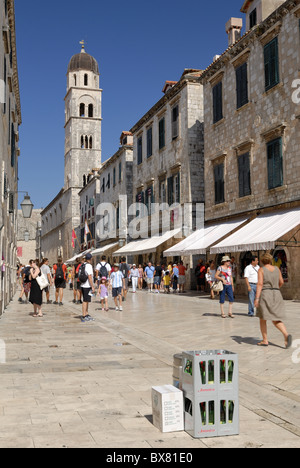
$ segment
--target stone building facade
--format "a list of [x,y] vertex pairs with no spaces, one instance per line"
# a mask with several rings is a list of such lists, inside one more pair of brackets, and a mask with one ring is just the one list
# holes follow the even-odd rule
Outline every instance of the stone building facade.
[[[285,2],[266,0],[248,1],[244,3],[242,10],[246,15],[246,33],[205,70],[200,79],[204,87],[205,131],[205,215],[207,223],[225,220],[241,216],[255,217],[261,213],[278,212],[300,206],[300,91],[299,71],[300,67],[300,36],[299,32],[300,0],[289,0]],[[286,261],[291,260],[288,266],[290,274],[283,290],[286,298],[300,297],[298,264],[300,260],[300,232],[299,227],[281,238],[276,249]],[[238,266],[238,291],[243,292],[245,287],[242,277],[245,256],[260,252],[241,252],[235,253],[235,259]]]
[[73,256],[72,233],[80,224],[80,209],[78,193],[86,183],[86,175],[93,171],[101,166],[102,91],[100,87],[98,62],[86,52],[83,45],[81,52],[73,56],[68,66],[67,77],[67,93],[65,99],[65,164],[64,187],[42,212],[42,252],[53,264],[60,254],[65,260]]
[[[126,240],[127,236],[127,215],[129,206],[132,204],[133,166],[133,138],[131,132],[122,132],[120,139],[120,148],[115,154],[102,164],[101,169],[93,173],[88,175],[86,184],[79,193],[81,214],[80,223],[80,235],[79,242],[81,251],[92,248],[96,249],[100,249],[112,246],[106,254],[112,257],[113,251],[117,249],[120,238]],[[87,245],[85,242],[85,225],[86,221],[89,229],[87,237]]]
[[1,256],[0,299],[0,316],[15,293],[16,285],[17,250],[17,222],[18,200],[18,159],[20,152],[18,147],[19,135],[19,127],[22,121],[21,116],[20,94],[17,61],[15,19],[14,0],[0,0],[0,26],[1,30],[0,51],[0,160],[1,167],[0,188],[0,252]]
[[37,259],[41,260],[40,236],[41,232],[41,209],[33,209],[31,217],[26,219],[23,216],[21,210],[18,210],[18,219],[17,242],[17,252],[18,264],[27,265],[30,259]]
[[[161,233],[167,225],[172,230],[176,224],[178,214],[182,208],[182,223],[180,227],[186,226],[186,234],[195,227],[195,211],[196,203],[204,203],[204,157],[203,120],[204,116],[203,101],[203,88],[199,81],[200,70],[186,69],[178,82],[167,81],[163,89],[164,96],[137,122],[131,130],[133,134],[133,201],[145,205],[146,213],[138,213],[142,220],[141,237]],[[158,206],[154,208],[152,204],[166,204],[175,210],[163,209],[154,226],[151,222],[157,214]],[[155,256],[151,257],[152,261],[162,259],[162,253],[167,245],[162,245],[156,252]],[[184,213],[183,207],[186,203],[190,208]],[[144,255],[143,261],[148,261],[148,255]]]

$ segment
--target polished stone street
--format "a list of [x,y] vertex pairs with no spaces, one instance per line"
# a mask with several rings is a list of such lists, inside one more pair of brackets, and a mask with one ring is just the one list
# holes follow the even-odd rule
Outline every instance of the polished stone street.
[[[91,315],[95,318],[94,322],[80,323],[81,307],[73,304],[71,292],[66,290],[63,306],[43,305],[44,318],[33,318],[31,304],[19,304],[17,295],[0,321],[0,344],[5,344],[0,357],[6,352],[6,363],[0,363],[0,447],[76,447],[153,448],[262,447],[300,447],[300,340],[297,349],[284,350],[281,334],[270,324],[269,336],[270,346],[264,349],[257,346],[260,336],[258,319],[247,317],[247,305],[245,301],[237,301],[234,307],[235,319],[220,319],[218,302],[195,293],[179,295],[148,294],[147,292],[129,293],[122,312],[115,311],[111,297],[109,312],[103,312],[97,298],[91,306]],[[173,355],[183,350],[224,349],[240,354],[240,436],[204,439],[194,439],[184,432],[164,434],[152,425],[151,386],[172,384]],[[300,339],[300,303],[286,301],[287,317],[286,324],[295,341]]]

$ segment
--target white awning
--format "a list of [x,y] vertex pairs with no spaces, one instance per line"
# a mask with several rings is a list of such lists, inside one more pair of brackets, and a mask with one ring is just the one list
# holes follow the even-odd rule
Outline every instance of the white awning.
[[103,254],[107,251],[116,247],[119,245],[119,242],[114,242],[116,243],[109,244],[102,247],[100,247],[92,251],[91,254],[93,257],[99,255]]
[[248,218],[239,218],[239,219],[216,224],[210,225],[196,231],[184,240],[173,247],[165,251],[164,253],[164,257],[184,256],[201,254],[205,255],[208,248],[219,240],[233,231],[246,222]]
[[86,254],[91,252],[91,249],[89,249],[83,252],[78,253],[73,257],[65,262],[65,264],[73,263],[75,262],[77,258],[81,258],[86,255]]
[[225,253],[245,251],[251,251],[270,250],[276,248],[276,241],[280,240],[282,236],[300,225],[300,208],[295,208],[295,209],[262,215],[260,215],[238,231],[227,238],[210,249],[210,253]]
[[177,230],[168,231],[160,236],[154,236],[150,238],[134,241],[129,243],[114,253],[114,256],[120,256],[137,255],[151,253],[155,252],[157,248],[162,244],[170,239],[179,233],[182,229],[175,229]]

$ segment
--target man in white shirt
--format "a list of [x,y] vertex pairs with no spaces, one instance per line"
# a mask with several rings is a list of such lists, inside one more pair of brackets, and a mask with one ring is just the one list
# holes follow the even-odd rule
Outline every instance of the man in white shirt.
[[85,271],[88,277],[87,281],[83,283],[81,283],[82,297],[83,302],[82,305],[82,316],[81,320],[82,322],[93,321],[92,317],[88,314],[88,306],[91,301],[91,297],[95,292],[93,280],[93,268],[91,263],[92,261],[92,255],[88,253],[86,256],[86,263],[84,263]]
[[258,280],[258,272],[260,268],[258,264],[259,260],[257,256],[253,256],[252,259],[251,264],[246,267],[244,273],[244,277],[246,281],[248,291],[249,301],[248,316],[253,317],[254,315],[254,302],[256,295],[257,286]]
[[104,255],[103,254],[101,262],[97,264],[96,269],[96,275],[98,278],[99,284],[101,279],[103,277],[109,278],[111,273],[111,266],[106,260],[106,256]]

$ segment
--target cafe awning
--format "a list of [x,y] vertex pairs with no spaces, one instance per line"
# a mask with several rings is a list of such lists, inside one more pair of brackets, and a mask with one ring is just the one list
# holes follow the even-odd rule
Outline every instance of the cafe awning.
[[205,255],[209,247],[244,224],[249,218],[239,218],[239,219],[213,224],[205,227],[196,231],[181,242],[164,252],[165,257],[183,256],[194,255]]
[[291,210],[275,212],[260,215],[238,231],[217,244],[210,249],[210,253],[225,253],[245,251],[251,251],[270,250],[274,249],[283,236],[295,228],[300,224],[300,208],[296,208]]
[[158,247],[162,244],[178,234],[182,229],[176,229],[174,230],[168,231],[160,236],[154,236],[150,238],[134,241],[129,243],[114,253],[114,256],[143,255],[141,254],[154,253]]

